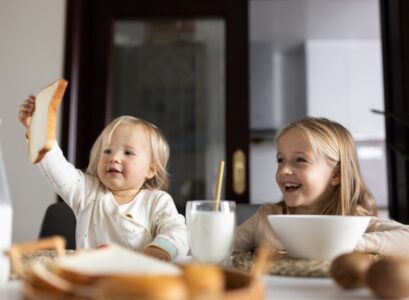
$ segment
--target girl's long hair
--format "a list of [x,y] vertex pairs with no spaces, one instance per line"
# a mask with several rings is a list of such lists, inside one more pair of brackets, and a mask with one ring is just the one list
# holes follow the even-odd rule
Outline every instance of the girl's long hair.
[[[290,129],[295,128],[300,129],[310,143],[315,154],[319,158],[325,158],[330,165],[334,167],[339,166],[340,178],[340,182],[335,188],[333,197],[326,203],[324,203],[319,213],[329,215],[376,215],[376,206],[372,195],[364,183],[361,173],[355,144],[351,134],[345,127],[338,123],[325,118],[305,117],[286,126],[277,136],[276,141]],[[291,208],[284,206],[284,210],[291,214]]]

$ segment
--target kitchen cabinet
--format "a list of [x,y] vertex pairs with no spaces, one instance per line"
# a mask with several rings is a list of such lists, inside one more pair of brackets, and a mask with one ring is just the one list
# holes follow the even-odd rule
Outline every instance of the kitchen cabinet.
[[306,97],[306,114],[314,116],[324,116],[339,122],[348,128],[356,140],[384,140],[385,136],[384,121],[380,115],[372,113],[371,109],[383,110],[384,104],[381,43],[379,40],[310,40],[305,43]]

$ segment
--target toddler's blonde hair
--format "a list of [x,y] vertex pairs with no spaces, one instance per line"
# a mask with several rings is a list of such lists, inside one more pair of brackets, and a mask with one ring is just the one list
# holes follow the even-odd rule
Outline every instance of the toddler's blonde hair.
[[111,135],[118,126],[124,124],[134,126],[141,125],[146,130],[149,140],[151,164],[152,162],[155,167],[155,174],[151,179],[147,179],[141,187],[145,189],[153,189],[168,190],[168,180],[167,165],[170,152],[168,143],[158,128],[158,127],[142,119],[130,116],[122,116],[115,119],[105,127],[98,137],[93,146],[90,153],[90,158],[86,173],[98,177],[97,172],[97,167],[101,154],[104,139],[106,138],[110,139]]
[[[352,135],[345,127],[338,123],[325,118],[305,117],[286,126],[277,136],[276,141],[278,141],[285,133],[294,128],[300,129],[310,143],[314,152],[317,157],[326,159],[329,164],[334,167],[338,165],[340,174],[340,184],[335,187],[335,194],[328,202],[323,205],[322,210],[319,214],[336,215],[376,215],[376,208],[373,197],[364,182],[361,173],[355,145]],[[291,208],[286,208],[287,211],[291,212]]]

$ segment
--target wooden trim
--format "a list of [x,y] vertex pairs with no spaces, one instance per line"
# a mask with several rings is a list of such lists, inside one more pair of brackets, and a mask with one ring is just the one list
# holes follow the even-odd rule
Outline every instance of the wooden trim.
[[[249,203],[250,195],[250,183],[249,178],[250,174],[249,133],[249,62],[244,62],[238,67],[234,65],[238,63],[232,59],[235,57],[249,57],[249,40],[241,38],[248,35],[248,1],[243,1],[229,0],[228,5],[230,6],[226,24],[226,70],[229,68],[234,68],[231,72],[236,73],[236,76],[227,76],[226,83],[226,109],[225,116],[226,124],[238,124],[236,112],[230,108],[240,107],[246,111],[240,114],[240,118],[245,118],[240,124],[246,127],[234,126],[226,127],[226,165],[232,168],[233,164],[232,160],[233,154],[239,148],[246,153],[246,189],[244,193],[239,195],[232,192],[225,195],[230,200],[234,200],[238,203]],[[233,183],[232,172],[226,172],[226,186],[232,187]],[[244,144],[241,142],[243,133],[247,135]],[[235,23],[228,19],[235,20],[241,20]]]
[[[409,24],[409,2],[405,0],[398,0],[394,1],[386,0],[380,0],[384,74],[385,106],[385,110],[389,112],[397,112],[409,114]],[[409,223],[409,163],[401,156],[395,152],[389,147],[387,147],[387,158],[389,201],[389,209],[390,217],[402,223]],[[397,145],[405,149],[409,149],[409,129],[387,118],[386,121],[386,141],[388,145],[392,144]]]
[[78,96],[80,80],[81,49],[82,41],[81,42],[83,21],[82,14],[83,9],[81,0],[72,0],[70,4],[67,1],[66,8],[66,21],[65,44],[65,58],[64,77],[69,81],[69,85],[63,101],[62,128],[62,148],[68,160],[75,163],[76,155],[76,137],[78,118],[77,119],[78,103]]

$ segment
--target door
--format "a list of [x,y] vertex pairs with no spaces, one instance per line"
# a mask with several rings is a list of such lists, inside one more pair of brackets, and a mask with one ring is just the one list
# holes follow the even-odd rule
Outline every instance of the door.
[[156,124],[163,132],[171,147],[169,166],[170,178],[170,193],[182,211],[186,200],[214,198],[218,162],[222,159],[226,161],[224,188],[224,198],[244,203],[249,202],[248,153],[249,120],[248,111],[248,54],[247,1],[242,0],[206,1],[136,1],[126,0],[106,1],[86,0],[67,1],[67,41],[65,74],[70,83],[69,93],[64,101],[63,122],[63,148],[69,160],[81,169],[87,166],[90,148],[101,130],[114,118],[120,115],[134,115]]

